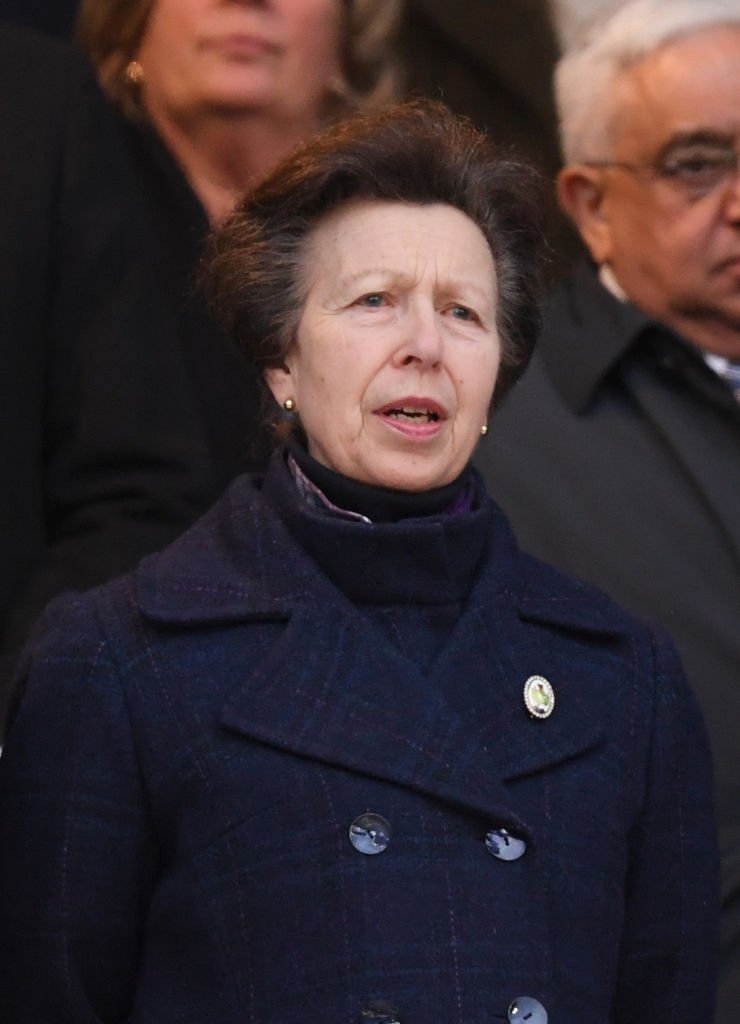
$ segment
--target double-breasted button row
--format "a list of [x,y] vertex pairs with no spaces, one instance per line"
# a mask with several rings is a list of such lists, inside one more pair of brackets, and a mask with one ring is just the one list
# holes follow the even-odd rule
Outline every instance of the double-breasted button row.
[[[390,824],[383,816],[372,812],[367,812],[354,819],[349,830],[349,838],[352,845],[359,853],[372,856],[384,852],[391,843],[392,831]],[[503,861],[515,861],[522,857],[526,850],[526,842],[505,828],[489,830],[485,837],[486,848],[496,858]],[[528,996],[519,996],[509,1004],[506,1019],[509,1024],[547,1024],[548,1016],[544,1006],[537,1000]],[[360,1024],[402,1024],[398,1010],[393,1004],[384,1000],[375,1000],[362,1009],[360,1016]]]
[[[358,852],[367,855],[374,855],[384,852],[391,843],[392,831],[390,824],[382,815],[368,812],[356,817],[349,828],[349,838],[352,845]],[[485,846],[492,856],[503,861],[514,861],[523,856],[527,848],[526,842],[503,828],[489,830],[485,837]]]
[[[527,996],[519,996],[512,1001],[508,1008],[506,1019],[509,1024],[548,1024],[548,1014],[543,1005],[537,999]],[[360,1013],[360,1024],[402,1024],[398,1009],[391,1003],[385,1000],[373,1000]]]
[[[390,844],[392,836],[391,824],[380,814],[367,812],[354,819],[349,830],[349,838],[352,845],[359,853],[372,856],[384,852]],[[505,828],[489,830],[485,837],[486,848],[496,858],[503,861],[516,861],[526,852],[526,842]],[[537,1000],[528,996],[519,996],[509,1004],[506,1019],[509,1024],[547,1024],[548,1016],[544,1006]],[[375,1000],[362,1009],[360,1016],[360,1024],[403,1024],[398,1011],[393,1004],[384,1000]]]

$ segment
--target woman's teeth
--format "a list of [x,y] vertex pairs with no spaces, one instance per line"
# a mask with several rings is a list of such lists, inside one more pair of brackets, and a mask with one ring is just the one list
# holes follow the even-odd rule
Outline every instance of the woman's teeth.
[[435,411],[416,409],[399,408],[389,410],[388,415],[395,418],[425,419],[429,422],[437,422],[439,419],[439,414]]

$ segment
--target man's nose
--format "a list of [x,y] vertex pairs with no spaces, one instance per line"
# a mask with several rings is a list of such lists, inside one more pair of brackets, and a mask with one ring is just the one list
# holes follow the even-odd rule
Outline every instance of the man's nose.
[[736,167],[734,174],[728,179],[725,206],[725,210],[728,218],[736,224],[740,225],[740,167]]

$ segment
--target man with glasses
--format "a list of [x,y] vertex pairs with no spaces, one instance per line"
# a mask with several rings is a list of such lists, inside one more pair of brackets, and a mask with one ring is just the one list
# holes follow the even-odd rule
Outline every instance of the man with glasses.
[[667,625],[681,649],[686,669],[706,715],[715,756],[717,810],[723,863],[723,926],[718,1024],[737,1024],[740,1001],[740,172],[740,0],[629,0],[562,57],[555,76],[565,166],[558,177],[558,196],[589,250],[591,260],[579,267],[548,304],[540,354],[496,418],[478,457],[492,493],[509,513],[522,544],[539,556],[596,583],[637,612]]

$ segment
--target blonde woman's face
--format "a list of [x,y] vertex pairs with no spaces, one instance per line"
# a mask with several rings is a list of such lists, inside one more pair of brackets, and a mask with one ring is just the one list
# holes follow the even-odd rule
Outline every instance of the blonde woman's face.
[[341,0],[163,0],[156,0],[136,58],[144,69],[143,100],[150,111],[181,119],[216,110],[236,113],[254,111],[273,116],[277,124],[316,123],[331,84],[339,75],[341,22]]

